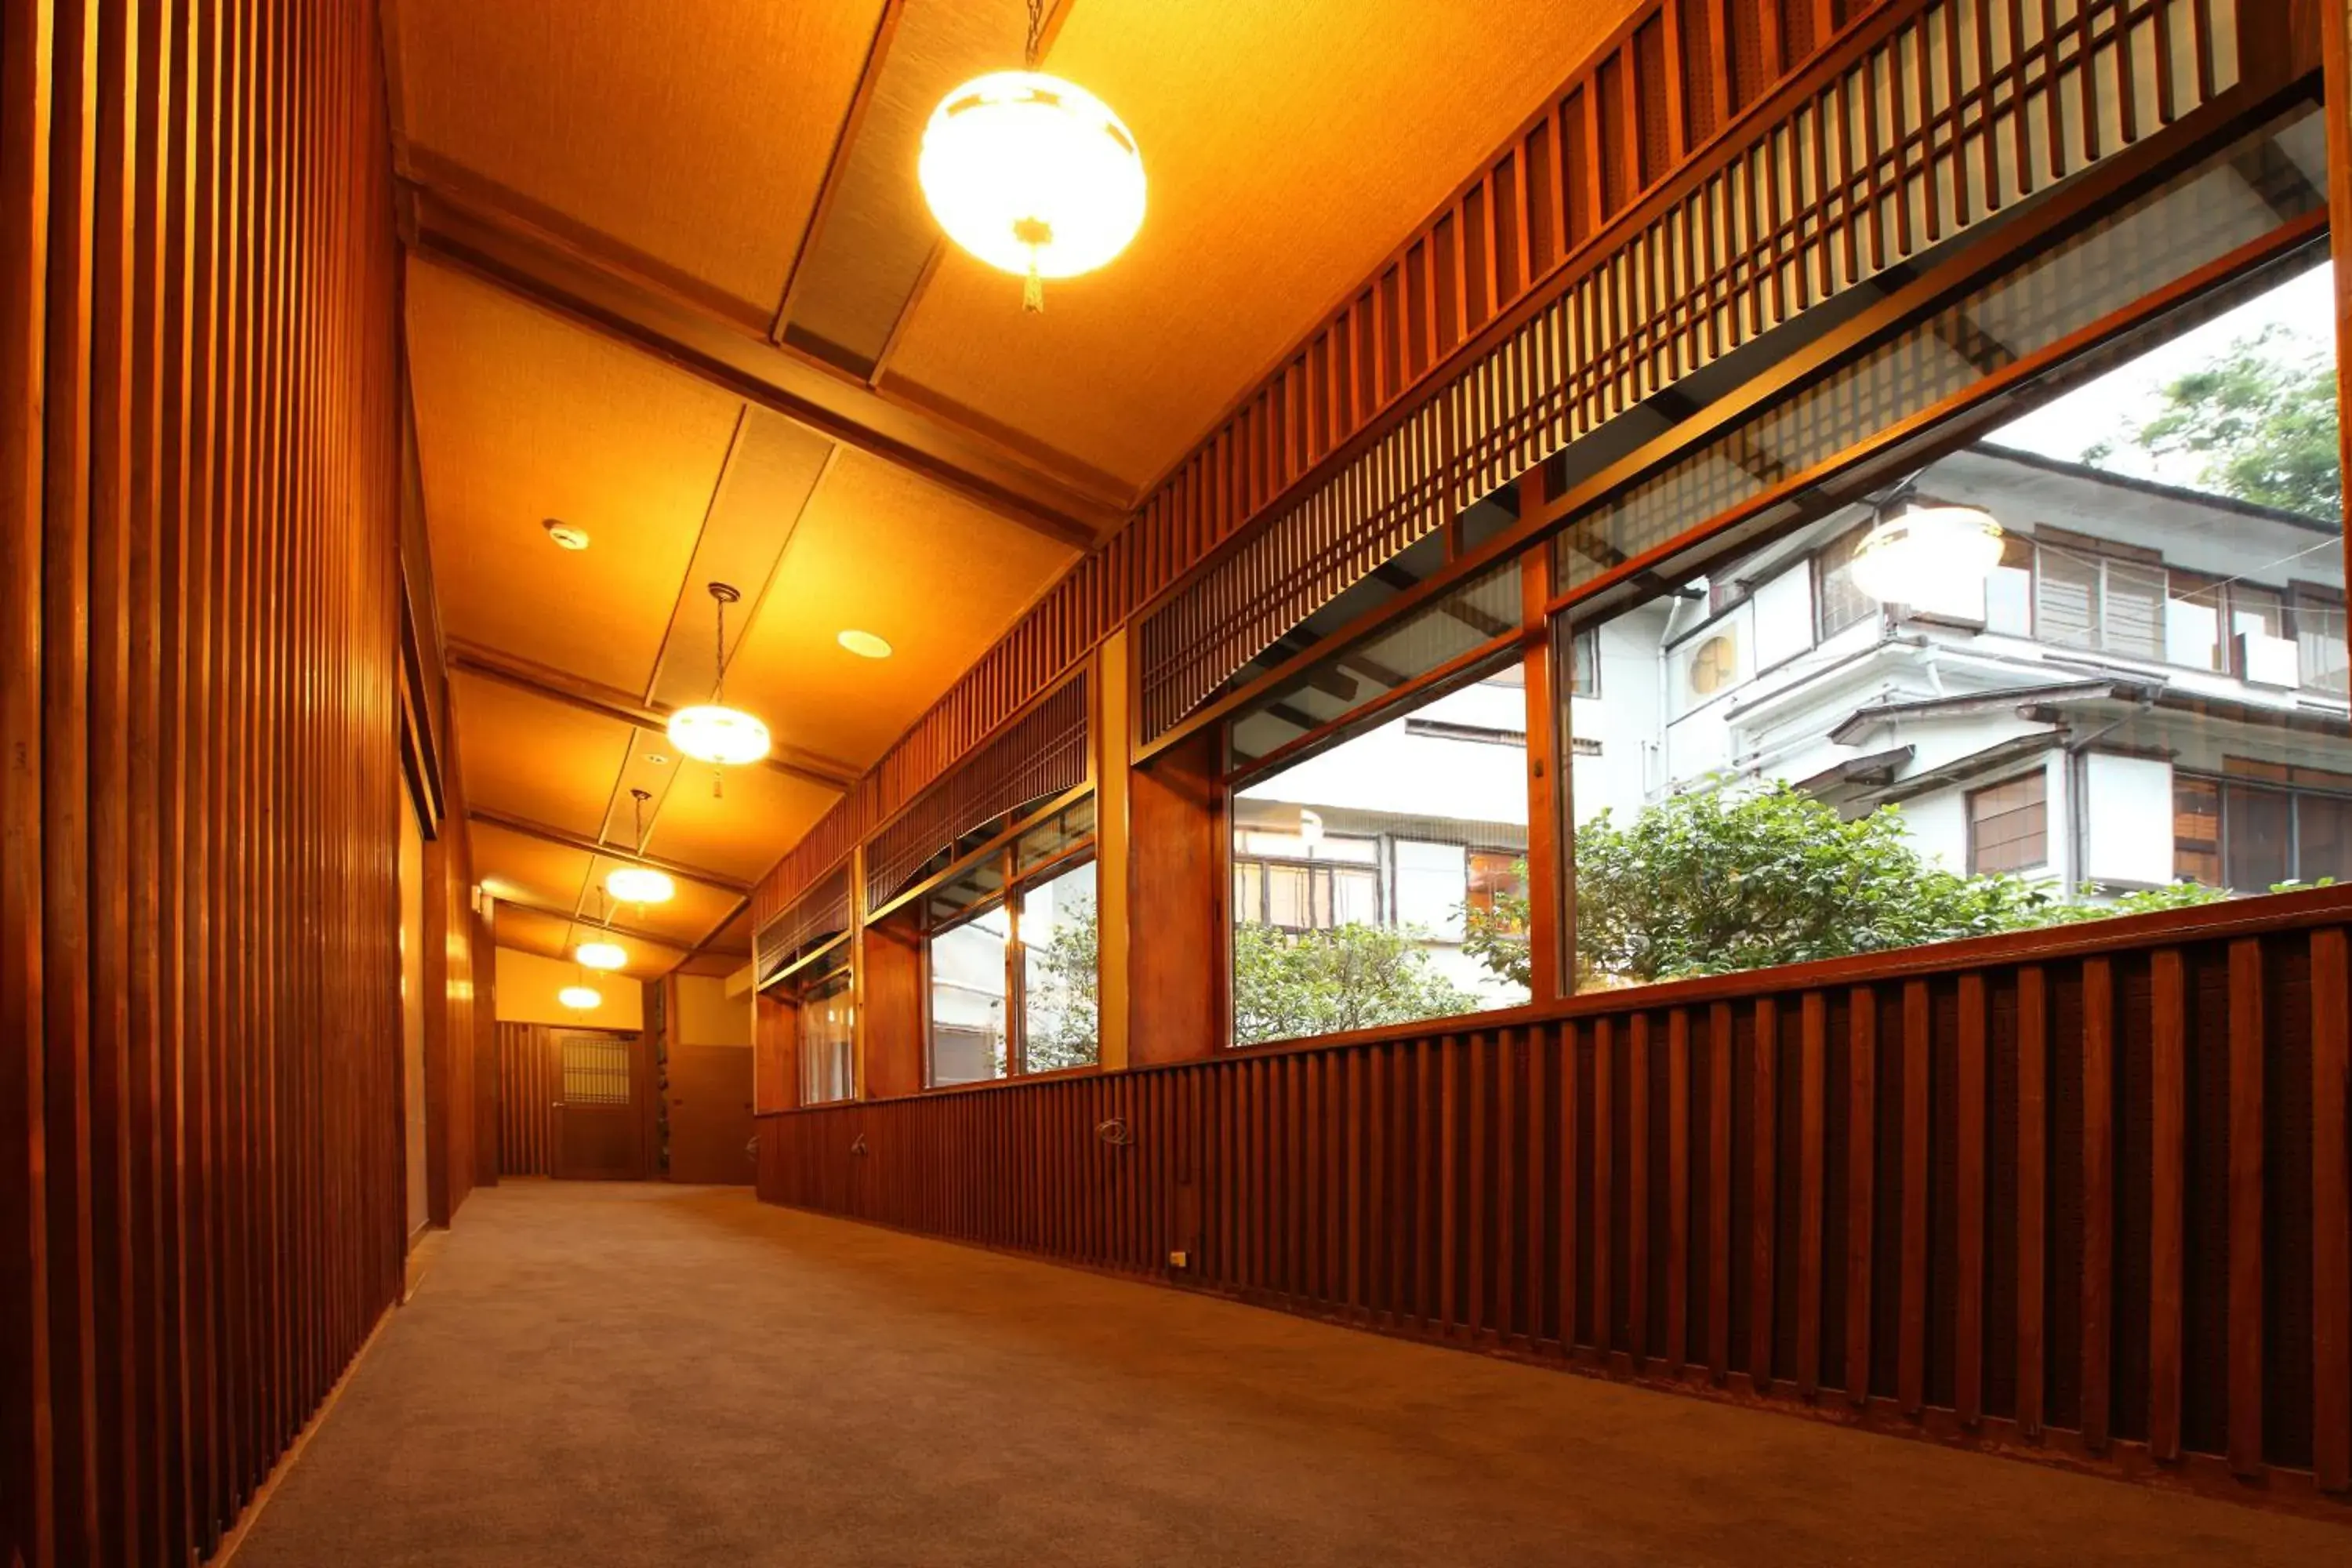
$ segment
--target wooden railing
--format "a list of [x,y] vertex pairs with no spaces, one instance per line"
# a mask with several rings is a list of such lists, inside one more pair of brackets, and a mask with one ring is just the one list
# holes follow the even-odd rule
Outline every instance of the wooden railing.
[[2352,1487],[2352,1283],[2347,1283],[2347,890],[2330,889],[2232,905],[1582,998],[1554,1006],[1220,1055],[1191,1065],[771,1114],[760,1121],[760,1195],[769,1201],[1191,1286],[1366,1327],[2352,1518],[2329,1494]]

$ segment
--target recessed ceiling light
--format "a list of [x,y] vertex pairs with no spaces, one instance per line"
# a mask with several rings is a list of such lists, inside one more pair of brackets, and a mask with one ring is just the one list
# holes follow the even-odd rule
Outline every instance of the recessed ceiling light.
[[893,651],[892,646],[883,638],[872,633],[857,629],[845,629],[836,636],[839,645],[852,653],[866,658],[878,659],[890,657]]
[[670,759],[666,754],[656,753],[647,753],[644,758],[645,762],[650,765],[660,766],[667,764]]
[[587,548],[590,542],[589,535],[583,530],[556,519],[550,518],[544,521],[542,525],[551,538],[559,547],[570,551],[581,551]]

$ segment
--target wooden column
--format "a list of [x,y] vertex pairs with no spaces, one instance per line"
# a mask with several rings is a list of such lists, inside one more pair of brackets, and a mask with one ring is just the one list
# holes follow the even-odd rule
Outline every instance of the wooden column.
[[1221,837],[1228,830],[1219,774],[1219,731],[1213,727],[1157,755],[1129,776],[1130,921],[1149,933],[1147,940],[1131,943],[1128,953],[1128,1066],[1154,1065],[1214,1057],[1230,1039],[1227,926],[1231,893]]
[[[1570,678],[1557,658],[1544,607],[1551,594],[1550,551],[1539,547],[1521,556],[1523,647],[1528,775],[1528,875],[1531,1001],[1551,1002],[1573,989],[1571,959],[1573,912],[1568,894],[1572,852],[1564,826],[1569,820],[1568,735],[1561,721],[1560,696]],[[1541,469],[1531,470],[1521,482],[1522,511],[1540,499]]]
[[1123,628],[1112,634],[1097,650],[1089,690],[1095,705],[1092,726],[1097,870],[1097,1042],[1099,1065],[1107,1071],[1123,1070],[1129,1062],[1130,943],[1133,901],[1129,806],[1132,723],[1130,634]]

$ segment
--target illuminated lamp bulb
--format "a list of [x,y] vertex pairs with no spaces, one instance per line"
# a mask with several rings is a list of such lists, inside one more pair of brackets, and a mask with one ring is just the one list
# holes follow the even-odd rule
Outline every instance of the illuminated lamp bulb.
[[1875,523],[1857,548],[1852,562],[1852,579],[1867,595],[1883,602],[1911,605],[1945,603],[1982,584],[2001,561],[2005,535],[1994,519],[1981,509],[1941,505],[1915,509]]
[[1145,208],[1145,177],[1134,136],[1102,100],[1076,84],[1032,70],[1007,70],[982,76],[955,89],[937,106],[924,131],[918,167],[919,184],[933,215],[950,239],[982,262],[1027,279],[1024,304],[1032,310],[1042,308],[1041,279],[1072,277],[1096,269],[1120,254],[1139,229]]
[[601,994],[593,987],[583,984],[573,984],[563,987],[558,994],[558,1000],[565,1007],[578,1011],[593,1010],[601,1005]]
[[616,943],[598,941],[581,943],[574,952],[575,961],[585,968],[604,971],[617,970],[625,967],[629,959],[625,950]]
[[768,755],[772,740],[765,723],[749,713],[714,703],[682,708],[672,715],[667,725],[667,737],[678,751],[698,761],[735,766],[756,762]]
[[670,877],[659,871],[641,867],[624,867],[613,870],[608,876],[605,886],[614,900],[625,903],[648,904],[667,902],[675,896],[675,884]]

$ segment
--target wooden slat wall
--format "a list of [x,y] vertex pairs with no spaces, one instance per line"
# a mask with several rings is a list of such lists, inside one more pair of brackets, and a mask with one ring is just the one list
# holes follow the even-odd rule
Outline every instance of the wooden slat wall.
[[766,920],[1127,621],[1255,521],[1291,501],[1349,446],[1388,427],[1454,369],[1454,357],[1490,325],[1557,291],[1570,257],[1607,251],[1653,194],[1683,178],[1722,134],[1815,67],[1837,30],[1880,14],[1919,14],[1923,0],[1649,0],[1512,137],[1263,376],[1151,491],[1129,522],[1080,563],[963,676],[763,880],[754,898],[755,921]]
[[401,1289],[404,1238],[397,951],[396,262],[377,31],[372,7],[186,1],[0,0],[0,1561],[36,1565],[184,1563],[212,1549]]
[[2343,1489],[2352,1411],[2340,1371],[2345,1246],[2346,1000],[2352,898],[2334,890],[2280,899],[2223,922],[2158,917],[2029,944],[2003,942],[1690,984],[1527,1014],[1139,1071],[785,1112],[761,1118],[760,1194],[766,1200],[1206,1289],[1335,1321],[1882,1428],[2345,1515],[2316,1494]]
[[552,1176],[555,1171],[556,1101],[561,1099],[560,1069],[551,1032],[542,1026],[502,1021],[497,1024],[499,1092],[499,1174]]

